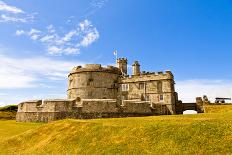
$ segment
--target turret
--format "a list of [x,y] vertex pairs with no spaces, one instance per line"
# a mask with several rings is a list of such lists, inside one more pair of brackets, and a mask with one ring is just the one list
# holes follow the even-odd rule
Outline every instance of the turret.
[[140,65],[138,61],[135,61],[133,65],[132,66],[132,75],[140,75]]
[[127,75],[127,59],[125,58],[118,58],[117,61],[117,66],[121,71],[123,75]]

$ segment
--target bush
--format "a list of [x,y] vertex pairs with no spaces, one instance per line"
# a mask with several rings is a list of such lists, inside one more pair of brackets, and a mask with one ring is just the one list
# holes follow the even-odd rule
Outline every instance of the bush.
[[17,112],[18,106],[16,105],[6,105],[8,106],[0,107],[0,111],[4,111]]

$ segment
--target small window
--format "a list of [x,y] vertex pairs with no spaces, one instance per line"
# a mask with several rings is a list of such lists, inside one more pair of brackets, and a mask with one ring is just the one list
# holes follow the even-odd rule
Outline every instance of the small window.
[[162,82],[160,81],[158,81],[157,86],[158,91],[157,89],[158,93],[161,93],[162,91]]
[[160,95],[160,99],[159,97],[160,101],[161,101],[165,100],[164,99],[163,95]]
[[129,84],[122,84],[122,91],[129,91]]
[[139,88],[140,90],[144,90],[145,84],[146,83],[139,83]]
[[150,99],[149,95],[146,95],[146,101],[149,101]]

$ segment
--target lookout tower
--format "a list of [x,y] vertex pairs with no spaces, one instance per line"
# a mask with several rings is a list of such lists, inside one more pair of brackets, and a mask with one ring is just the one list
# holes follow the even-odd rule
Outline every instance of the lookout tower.
[[118,58],[117,61],[117,66],[121,71],[123,75],[127,75],[127,59],[125,58]]

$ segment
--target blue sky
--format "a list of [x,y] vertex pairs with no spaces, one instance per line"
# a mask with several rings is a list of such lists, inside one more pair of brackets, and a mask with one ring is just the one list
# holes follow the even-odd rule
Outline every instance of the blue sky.
[[67,1],[63,0],[56,1],[52,0],[43,1],[39,0],[25,0],[21,1],[9,0],[0,0],[0,105],[16,103],[29,99],[46,98],[65,98],[67,86],[67,74],[73,66],[82,65],[86,63],[100,63],[104,65],[111,64],[115,62],[113,51],[117,49],[119,57],[127,57],[130,65],[135,60],[139,60],[141,65],[141,69],[148,71],[159,71],[170,70],[174,73],[176,82],[176,88],[180,99],[187,102],[194,101],[196,96],[200,96],[207,94],[212,101],[215,96],[232,97],[232,74],[231,70],[232,66],[232,47],[231,43],[232,39],[232,0],[226,0],[144,0],[71,0]]

